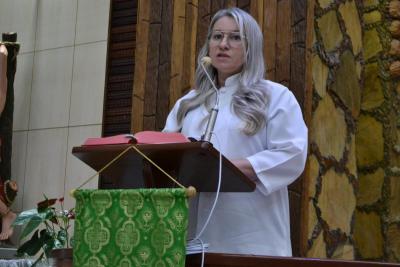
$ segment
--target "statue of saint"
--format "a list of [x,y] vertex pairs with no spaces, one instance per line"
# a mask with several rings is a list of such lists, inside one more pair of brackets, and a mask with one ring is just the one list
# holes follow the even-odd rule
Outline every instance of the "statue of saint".
[[[15,182],[8,180],[4,182],[0,176],[0,214],[2,222],[0,237],[0,241],[7,240],[12,235],[13,231],[12,224],[16,217],[16,214],[12,211],[11,211],[9,206],[11,205],[15,197],[17,190],[17,186]],[[7,54],[8,56],[7,48],[2,44],[0,44],[0,118],[4,109],[6,101],[7,89]],[[0,137],[0,149],[2,141]],[[1,161],[1,153],[0,155],[0,163]]]

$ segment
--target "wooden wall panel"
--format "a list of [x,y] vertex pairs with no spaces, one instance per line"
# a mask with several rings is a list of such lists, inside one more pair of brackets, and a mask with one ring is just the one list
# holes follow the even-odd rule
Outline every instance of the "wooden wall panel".
[[237,1],[235,0],[226,0],[225,3],[225,7],[229,8],[230,7],[236,7],[237,5]]
[[181,80],[182,88],[181,93],[185,93],[194,86],[194,79],[196,63],[197,56],[196,53],[197,27],[198,17],[198,0],[186,0],[186,14],[185,33],[185,37],[183,55],[183,63],[182,82]]
[[[279,82],[287,86],[293,91],[302,107],[307,110],[311,102],[306,100],[308,87],[306,85],[311,77],[306,75],[306,58],[307,54],[306,45],[307,30],[310,22],[306,17],[310,9],[307,0],[188,0],[139,0],[138,7],[137,27],[133,30],[121,27],[114,31],[114,40],[122,40],[130,36],[136,39],[123,44],[119,43],[109,45],[114,51],[113,57],[119,60],[110,62],[115,68],[108,73],[108,78],[119,90],[115,95],[123,98],[132,116],[128,119],[131,132],[135,132],[143,130],[161,130],[164,126],[168,113],[178,98],[193,86],[197,55],[206,38],[208,26],[211,18],[215,12],[224,7],[237,6],[252,14],[259,23],[264,35],[264,53],[266,64],[266,72],[268,79]],[[292,223],[292,236],[294,255],[300,255],[299,249],[300,239],[300,225],[297,223],[301,213],[302,184],[301,180],[289,187],[290,194]],[[109,100],[113,95],[107,94],[106,105],[115,108],[107,112],[116,118],[120,113],[125,114],[120,105],[122,100],[111,105]],[[128,16],[117,20],[118,24],[122,21],[132,21],[133,15],[121,9],[118,14]],[[116,122],[113,133],[126,132],[122,126],[118,130]],[[112,0],[119,4],[127,5],[128,0]],[[136,51],[130,59],[125,58],[129,51]],[[131,91],[130,98],[127,100],[127,92],[123,90],[130,87]],[[126,116],[120,115],[120,122],[126,121]],[[131,84],[122,82],[130,78]],[[134,59],[134,64],[129,64]]]
[[264,6],[264,0],[254,0],[250,2],[250,14],[252,14],[252,15],[258,23],[261,29],[263,32],[265,14],[264,16],[265,11]]
[[[308,126],[311,122],[312,108],[313,80],[312,82],[312,55],[311,48],[313,44],[314,26],[314,14],[315,0],[308,0],[305,12],[306,14],[306,23],[305,56],[305,69],[304,88],[303,115]],[[300,234],[299,249],[298,254],[303,257],[307,256],[308,246],[308,223],[310,219],[309,200],[310,192],[311,170],[307,161],[305,170],[302,176],[302,183],[301,206],[300,229],[298,229]]]
[[185,27],[186,4],[185,0],[174,0],[173,13],[173,21],[172,38],[171,61],[171,72],[169,105],[170,109],[171,109],[177,100],[181,97],[182,93],[181,82],[182,78],[183,64],[183,57],[184,45],[185,37],[184,39]]
[[197,31],[196,50],[196,54],[197,56],[199,52],[205,41],[207,37],[208,26],[211,18],[211,7],[210,0],[202,0],[198,2],[198,16]]
[[275,80],[280,83],[286,86],[289,86],[290,74],[290,55],[291,33],[291,12],[292,14],[291,5],[292,0],[282,0],[278,2],[277,9],[276,24],[279,30],[277,30],[276,47],[276,73]]
[[277,0],[264,0],[264,24],[263,28],[264,44],[264,55],[266,67],[266,78],[275,81],[275,76],[276,68],[275,70],[276,52],[277,25],[276,16],[277,18]]
[[237,7],[238,7],[250,13],[250,5],[251,1],[249,0],[237,0]]
[[149,43],[149,31],[150,9],[150,5],[151,1],[143,0],[139,0],[138,5],[138,18],[136,38],[135,64],[134,77],[134,81],[132,97],[132,106],[131,129],[133,133],[143,130],[144,101],[145,93],[145,88],[147,65],[147,55]]
[[224,8],[225,4],[225,1],[223,0],[215,0],[211,1],[211,17],[219,10]]
[[296,11],[291,13],[291,24],[292,29],[290,51],[290,80],[289,87],[295,95],[299,102],[303,109],[304,94],[305,92],[304,88],[305,80],[305,71],[306,65],[304,64],[305,58],[306,27],[307,26],[306,15],[306,1],[292,1],[292,7],[291,9]]
[[160,130],[164,127],[167,116],[170,110],[169,105],[169,99],[170,91],[169,91],[171,67],[171,48],[172,38],[171,34],[172,30],[172,20],[173,12],[172,5],[173,1],[167,0],[163,0],[162,3],[161,28],[161,32],[160,41],[158,49],[160,54],[159,63],[158,90],[157,96],[156,119],[156,130]]
[[143,123],[142,130],[151,130],[155,129],[156,125],[156,113],[158,85],[159,65],[160,50],[159,48],[160,40],[161,24],[162,4],[162,0],[152,0],[151,4],[149,20],[149,32],[148,39],[149,37],[148,47],[147,60],[145,84],[144,104]]

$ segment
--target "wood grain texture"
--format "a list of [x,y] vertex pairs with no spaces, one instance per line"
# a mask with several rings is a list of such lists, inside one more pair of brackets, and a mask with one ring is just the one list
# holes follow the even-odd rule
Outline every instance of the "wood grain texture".
[[156,123],[156,118],[155,118],[157,102],[158,83],[159,67],[159,63],[160,51],[159,47],[160,43],[161,21],[162,4],[162,0],[153,0],[151,4],[150,20],[149,31],[149,40],[146,71],[145,89],[143,121],[143,130],[154,130]]
[[264,55],[266,67],[266,77],[270,80],[275,81],[276,63],[276,48],[277,28],[277,24],[276,20],[277,14],[277,0],[264,0],[264,12],[265,10],[264,19],[263,35],[264,37]]
[[237,5],[237,1],[235,0],[226,0],[225,3],[225,7],[229,8],[230,7],[236,7]]
[[[312,92],[313,88],[312,73],[312,52],[314,29],[314,16],[315,0],[307,0],[306,15],[306,38],[305,47],[306,45],[305,54],[305,63],[306,67],[305,72],[305,85],[304,83],[305,91],[303,113],[305,120],[306,124],[310,125],[311,121],[312,109]],[[310,166],[308,161],[303,174],[302,182],[303,184],[302,189],[301,212],[302,210],[300,233],[300,245],[299,256],[306,256],[308,243],[307,242],[309,233],[308,232],[308,221],[310,216],[308,207],[309,203],[309,199],[308,199],[310,187]]]
[[291,33],[291,12],[292,14],[291,5],[292,1],[288,0],[282,0],[277,2],[277,16],[276,16],[278,31],[277,29],[276,58],[276,73],[275,80],[280,83],[286,86],[289,86],[290,74],[290,55]]
[[304,88],[305,80],[305,71],[306,65],[304,64],[305,60],[305,47],[306,21],[302,20],[296,24],[292,27],[292,39],[293,41],[290,46],[290,78],[289,87],[294,94],[298,101],[302,109],[304,105],[304,96],[305,92]]
[[169,85],[171,69],[171,46],[172,40],[171,31],[172,33],[173,2],[169,0],[163,0],[162,3],[161,28],[161,32],[159,48],[160,57],[159,60],[158,91],[157,97],[156,118],[156,130],[160,130],[164,127],[167,116],[169,112],[169,101],[170,89]]
[[237,0],[237,7],[241,8],[241,9],[245,10],[245,11],[250,13],[250,2],[252,1],[248,0]]
[[185,37],[183,56],[183,62],[182,85],[182,89],[181,94],[183,94],[194,86],[194,77],[196,65],[196,48],[197,32],[198,10],[198,0],[186,0],[186,14],[185,33]]
[[252,0],[250,3],[250,13],[258,23],[261,29],[261,31],[263,31],[264,23],[264,0]]
[[213,16],[216,12],[225,7],[225,1],[223,0],[212,0],[211,3],[211,16]]
[[186,4],[185,0],[174,0],[173,13],[173,21],[172,38],[171,61],[170,91],[169,100],[169,108],[171,109],[175,103],[181,95],[182,89],[182,84],[183,58],[184,44],[185,20],[186,10],[185,6]]
[[202,0],[198,2],[198,17],[197,30],[196,51],[196,55],[198,55],[200,50],[204,43],[207,37],[207,32],[211,17],[211,7],[210,0]]
[[144,102],[145,92],[145,88],[147,65],[147,56],[149,41],[148,37],[149,33],[150,10],[151,6],[150,5],[151,1],[139,0],[138,5],[138,19],[136,35],[135,67],[134,76],[134,81],[132,95],[132,105],[131,128],[131,132],[140,132],[143,128]]

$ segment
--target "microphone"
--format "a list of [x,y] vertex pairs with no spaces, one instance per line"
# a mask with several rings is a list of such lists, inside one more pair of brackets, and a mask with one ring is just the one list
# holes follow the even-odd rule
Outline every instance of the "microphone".
[[204,65],[209,65],[213,62],[212,61],[210,57],[206,56],[201,59],[201,65],[206,75],[206,76],[212,85],[214,90],[215,90],[216,96],[216,101],[214,106],[211,110],[211,112],[209,120],[208,120],[205,133],[202,135],[201,140],[204,141],[210,142],[212,134],[215,124],[218,113],[219,101],[219,91],[216,87],[207,70]]
[[201,61],[202,64],[207,66],[211,65],[212,61],[212,59],[208,56],[206,56],[202,58]]

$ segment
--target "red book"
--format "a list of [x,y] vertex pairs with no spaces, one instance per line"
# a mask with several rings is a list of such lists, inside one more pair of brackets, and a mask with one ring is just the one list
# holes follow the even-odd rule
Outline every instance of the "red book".
[[177,143],[183,143],[190,142],[183,134],[179,133],[162,132],[150,131],[144,131],[133,134],[135,135],[129,134],[123,134],[107,137],[89,138],[84,142],[83,146],[100,145],[125,144],[154,144]]

